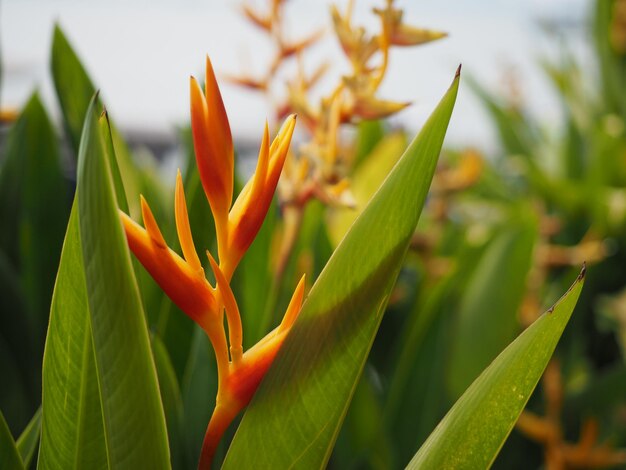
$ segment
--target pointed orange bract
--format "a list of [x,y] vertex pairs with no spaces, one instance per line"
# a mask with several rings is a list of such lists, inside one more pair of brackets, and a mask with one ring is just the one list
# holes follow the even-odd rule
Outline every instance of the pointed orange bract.
[[181,246],[185,259],[190,266],[197,271],[201,271],[202,267],[194,245],[190,227],[186,203],[180,170],[178,170],[177,174],[175,196],[175,219],[177,231]]
[[234,270],[244,254],[256,236],[266,216],[283,168],[296,123],[296,115],[291,115],[286,121],[281,130],[268,149],[269,133],[266,126],[259,156],[256,172],[244,188],[235,202],[229,214],[228,227],[228,256],[224,259],[220,258],[220,266],[227,279],[231,277]]
[[215,220],[218,243],[224,244],[226,236],[228,212],[232,201],[234,172],[234,152],[231,131],[219,88],[208,56],[206,62],[206,77],[205,92],[204,94],[195,78],[191,77],[191,120],[194,145],[200,178]]
[[217,309],[217,303],[211,287],[204,276],[194,269],[167,246],[148,206],[142,197],[142,210],[145,224],[148,229],[143,228],[124,213],[120,214],[130,248],[142,264],[172,301],[203,328],[211,321],[210,317]]

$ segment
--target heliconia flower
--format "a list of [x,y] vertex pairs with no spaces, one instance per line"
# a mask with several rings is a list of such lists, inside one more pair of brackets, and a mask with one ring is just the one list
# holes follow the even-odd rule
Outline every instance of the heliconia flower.
[[[144,228],[124,213],[120,212],[130,249],[163,290],[179,308],[203,328],[210,340],[216,355],[218,378],[218,390],[215,407],[205,438],[200,464],[200,468],[209,468],[216,447],[225,429],[238,413],[247,405],[270,366],[299,313],[304,295],[304,276],[298,285],[281,324],[253,347],[244,352],[242,322],[236,300],[229,284],[234,271],[260,229],[268,210],[287,156],[296,121],[295,115],[289,117],[271,144],[268,126],[266,122],[256,172],[245,186],[232,206],[234,167],[234,152],[230,128],[213,69],[207,57],[207,74],[204,94],[195,79],[191,78],[191,111],[193,138],[200,178],[212,211],[217,233],[219,265],[207,250],[208,259],[216,281],[215,288],[208,282],[193,241],[180,171],[177,175],[175,193],[175,223],[183,257],[169,248],[145,199],[140,197]],[[225,310],[228,327],[228,341],[223,320]]]
[[197,81],[191,77],[191,118],[195,153],[201,180],[215,220],[220,267],[229,281],[241,258],[254,239],[266,216],[281,173],[295,127],[296,115],[289,116],[285,123],[272,143],[269,143],[269,129],[266,125],[255,174],[246,185],[231,208],[234,170],[234,155],[230,128],[215,76],[210,61],[207,56],[205,93],[203,93]]

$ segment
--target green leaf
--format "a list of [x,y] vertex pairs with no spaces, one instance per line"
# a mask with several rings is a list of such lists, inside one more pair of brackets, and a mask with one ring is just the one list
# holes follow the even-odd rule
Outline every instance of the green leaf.
[[0,468],[8,470],[21,470],[25,468],[19,454],[14,440],[2,413],[0,411]]
[[99,390],[89,320],[89,310],[79,229],[77,204],[75,203],[70,216],[50,311],[50,320],[43,361],[42,431],[38,468],[69,469],[87,468],[94,469],[108,468],[108,464]]
[[170,460],[165,419],[159,391],[155,366],[150,347],[148,332],[125,235],[120,222],[113,180],[98,122],[95,96],[88,109],[79,151],[78,178],[77,185],[80,234],[96,367],[100,392],[109,466],[115,468],[122,465],[126,468],[170,468]]
[[[68,133],[70,141],[76,154],[78,153],[80,140],[83,127],[90,101],[96,90],[94,85],[74,50],[65,36],[59,25],[55,25],[52,42],[51,61],[51,68],[53,81],[64,119],[65,127]],[[139,201],[139,193],[144,190],[140,185],[139,178],[127,145],[115,126],[111,124],[112,141],[117,157],[117,162],[126,193],[131,215],[136,216],[140,214]]]
[[[109,468],[100,396],[89,317],[89,309],[78,217],[78,206],[75,199],[68,226],[51,306],[49,326],[43,363],[42,433],[38,464],[40,468],[92,468]],[[99,123],[105,144],[109,138],[108,128],[104,120]],[[120,177],[116,174],[115,166],[111,165],[114,180]],[[112,147],[107,145],[105,150],[112,153]],[[109,161],[112,162],[113,155],[109,152]]]
[[[33,93],[7,136],[4,158],[0,159],[0,280],[0,347],[3,351],[0,363],[0,374],[7,385],[0,390],[0,405],[5,411],[5,416],[12,429],[22,429],[40,404],[41,378],[41,360],[50,304],[70,203],[68,187],[62,175],[58,143],[53,127],[37,93]],[[18,370],[20,375],[14,376],[12,370]]]
[[367,157],[355,171],[351,178],[351,189],[356,205],[355,209],[343,207],[333,209],[327,225],[329,234],[334,246],[338,245],[354,222],[366,206],[369,201],[378,189],[388,174],[401,156],[407,145],[406,138],[402,132],[388,135],[381,139]]
[[[460,302],[456,317],[457,323],[453,338],[449,362],[447,369],[449,390],[452,399],[458,398],[479,374],[515,337],[519,329],[517,313],[526,289],[526,278],[530,269],[537,228],[535,221],[528,217],[515,216],[514,219],[523,219],[518,222],[511,221],[490,243],[471,276]],[[476,344],[476,338],[480,338],[480,342]]]
[[3,229],[0,234],[0,248],[10,259],[19,275],[19,281],[23,291],[29,293],[25,297],[26,311],[35,335],[39,356],[47,322],[47,317],[63,236],[69,213],[68,189],[62,175],[58,144],[50,121],[37,93],[33,93],[7,138],[6,158],[0,170],[0,218],[3,222]]
[[334,253],[312,289],[295,324],[245,414],[227,455],[223,468],[290,468],[323,468],[326,464],[363,368],[410,240],[420,215],[436,165],[458,90],[458,73],[451,87],[380,189]]
[[40,407],[31,420],[16,442],[18,450],[25,467],[28,468],[33,457],[38,444],[41,430],[41,419],[42,413]]
[[574,309],[583,285],[584,269],[568,292],[550,309],[529,327],[511,344],[505,349],[468,389],[447,414],[408,465],[407,469],[458,468],[489,468],[513,427],[541,376]]
[[53,35],[51,57],[51,70],[54,83],[66,126],[73,149],[77,153],[80,145],[81,133],[90,100],[95,91],[95,87],[70,44],[61,29],[59,25],[55,25]]

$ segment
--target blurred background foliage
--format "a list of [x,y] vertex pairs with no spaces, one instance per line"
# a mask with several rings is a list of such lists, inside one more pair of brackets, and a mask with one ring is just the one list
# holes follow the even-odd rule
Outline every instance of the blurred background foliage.
[[[568,48],[564,37],[560,60],[540,61],[562,107],[562,121],[557,127],[529,114],[513,80],[508,96],[496,95],[473,80],[471,87],[485,107],[499,138],[498,149],[487,154],[480,148],[445,149],[420,223],[330,462],[330,468],[397,468],[405,465],[462,392],[513,338],[564,291],[585,261],[589,274],[578,307],[539,386],[493,467],[498,468],[611,468],[626,462],[626,207],[626,1],[596,0],[589,19],[589,39],[594,51],[593,63],[580,63]],[[51,55],[51,67],[63,126],[54,125],[36,92],[16,117],[5,113],[0,162],[0,372],[0,408],[14,436],[19,437],[41,404],[41,364],[51,296],[73,192],[78,142],[87,106],[96,88],[61,30],[56,27]],[[267,220],[232,281],[243,315],[246,345],[255,343],[277,321],[302,271],[314,280],[360,209],[367,202],[406,147],[408,136],[381,119],[355,121],[355,138],[345,150],[351,164],[349,195],[334,173],[320,172],[320,193],[295,207],[293,185],[288,197],[274,203]],[[216,388],[214,357],[204,334],[168,300],[139,265],[135,266],[151,331],[175,468],[193,468],[198,455]],[[174,241],[171,181],[160,181],[158,162],[148,151],[129,147],[113,123],[113,138],[132,216],[138,216],[138,194],[146,195],[162,227],[170,227],[169,241]],[[183,171],[191,224],[199,250],[214,245],[214,231],[196,168],[189,129],[183,125],[179,134],[184,153]],[[326,102],[320,126],[332,124],[333,101]],[[291,232],[295,233],[285,256],[280,252]],[[243,86],[262,88],[258,83],[247,83]]]

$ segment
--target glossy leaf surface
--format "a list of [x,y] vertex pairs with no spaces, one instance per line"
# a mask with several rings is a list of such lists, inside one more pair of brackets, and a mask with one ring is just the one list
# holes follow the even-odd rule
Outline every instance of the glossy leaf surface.
[[323,468],[326,464],[362,370],[405,253],[421,212],[435,168],[456,97],[459,79],[458,74],[450,89],[373,199],[339,246],[314,285],[297,321],[244,416],[224,463],[224,468],[275,467]]
[[159,391],[155,366],[151,351],[147,327],[125,235],[120,222],[112,175],[97,119],[95,97],[88,110],[79,151],[78,186],[79,225],[94,351],[100,391],[109,465],[113,468],[123,464],[129,468],[166,468],[170,466],[168,442],[163,408]]
[[491,365],[479,376],[447,414],[408,465],[408,469],[454,468],[462,469],[487,468],[491,465],[518,418],[540,378],[574,309],[583,285],[584,269],[568,292],[549,310],[529,327],[495,359]]

